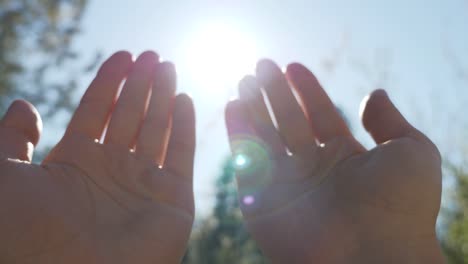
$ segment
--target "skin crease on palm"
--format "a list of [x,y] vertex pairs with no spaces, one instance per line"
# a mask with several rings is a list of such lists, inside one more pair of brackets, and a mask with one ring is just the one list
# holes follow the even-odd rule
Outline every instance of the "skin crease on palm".
[[[195,125],[193,105],[190,98],[185,95],[175,96],[176,79],[174,66],[167,62],[159,62],[158,55],[153,52],[145,52],[134,61],[128,52],[117,52],[105,62],[82,99],[62,139],[53,149],[41,165],[31,164],[32,153],[39,139],[42,125],[39,115],[32,105],[24,101],[14,102],[0,123],[0,182],[0,234],[0,263],[179,263],[183,256],[193,223],[194,209],[192,182],[193,159],[195,146]],[[103,143],[98,142],[105,131]],[[125,82],[119,96],[119,86]]]
[[256,76],[247,76],[239,83],[239,99],[230,102],[226,109],[226,121],[234,157],[242,157],[243,165],[237,167],[237,177],[242,211],[248,228],[264,253],[274,263],[444,263],[435,235],[435,224],[440,205],[441,189],[441,158],[435,145],[424,135],[409,124],[398,111],[383,90],[376,90],[363,102],[362,123],[378,145],[368,151],[354,138],[342,117],[312,73],[303,66],[296,63],[290,64],[284,74],[274,62],[264,59],[257,64]]

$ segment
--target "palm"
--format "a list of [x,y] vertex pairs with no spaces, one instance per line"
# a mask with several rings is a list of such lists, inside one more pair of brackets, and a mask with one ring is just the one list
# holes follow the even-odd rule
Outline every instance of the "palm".
[[[156,162],[161,160],[160,153],[164,153],[156,142],[142,141],[145,136],[145,129],[151,128],[152,137],[158,137],[158,130],[147,123],[165,127],[164,123],[152,122],[151,103],[144,123],[139,125],[141,118],[137,117],[124,120],[131,129],[141,127],[136,140],[126,141],[137,146],[137,151],[130,151],[125,139],[127,132],[123,130],[113,131],[114,121],[120,113],[139,110],[136,105],[126,111],[119,110],[117,104],[108,127],[104,145],[94,141],[92,132],[103,128],[103,124],[97,124],[97,128],[89,125],[93,117],[86,114],[91,112],[99,119],[99,110],[91,111],[86,102],[78,109],[63,139],[51,152],[41,166],[11,158],[1,164],[10,191],[3,192],[2,197],[14,199],[21,193],[21,207],[16,203],[10,205],[9,220],[6,230],[8,244],[3,246],[8,254],[1,255],[11,262],[52,263],[153,263],[158,260],[167,263],[178,263],[183,255],[192,225],[194,210],[190,166],[184,167],[189,161],[179,160],[174,157],[180,150],[174,150],[174,136],[180,143],[189,140],[185,146],[189,148],[194,134],[180,140],[180,118],[188,118],[188,126],[193,125],[190,103],[185,96],[176,99],[176,109],[173,115],[173,127],[164,168],[159,168]],[[124,59],[128,65],[128,55],[116,54],[104,67],[125,67]],[[136,61],[134,68],[141,67],[145,59],[148,73],[152,72],[151,62],[153,55],[146,54]],[[132,86],[133,99],[145,101],[147,94],[134,94],[136,89],[145,90],[144,80],[139,87]],[[128,78],[126,86],[130,86],[136,75],[142,73],[141,69],[134,69]],[[4,157],[12,156],[7,152],[8,148],[0,149]],[[123,78],[117,72],[106,78]],[[186,127],[183,133],[193,133],[192,128]],[[85,96],[98,91],[92,87]],[[153,93],[162,97],[161,92],[153,89]],[[125,99],[125,92],[121,92],[120,101]],[[190,157],[190,149],[186,149],[186,156]],[[180,110],[185,111],[186,117],[180,115]],[[143,146],[157,146],[149,150]],[[112,103],[112,94],[106,94]],[[105,102],[99,102],[102,107],[106,108]],[[130,107],[129,103],[125,101],[125,107]],[[25,231],[17,235],[20,228]],[[167,111],[163,107],[157,111]],[[138,76],[140,80],[146,76]]]
[[[227,111],[227,123],[234,154],[251,157],[253,166],[238,168],[237,172],[242,211],[249,227],[265,254],[277,263],[301,263],[306,259],[319,263],[350,262],[349,253],[377,242],[384,237],[386,241],[418,238],[425,239],[434,235],[435,220],[439,209],[440,189],[440,160],[437,150],[431,142],[402,119],[394,120],[378,116],[377,108],[390,106],[379,93],[369,100],[363,117],[365,126],[380,145],[369,151],[365,150],[351,135],[344,122],[312,75],[301,66],[294,65],[288,69],[289,80],[298,91],[304,104],[310,124],[302,113],[280,72],[272,63],[267,61],[259,63],[256,80],[249,78],[240,83],[240,100],[229,105]],[[263,85],[278,123],[279,134],[272,124],[257,85]],[[252,141],[259,142],[268,149],[269,155],[260,158],[252,148]],[[323,146],[318,147],[314,140],[324,142]],[[389,123],[376,123],[378,119]],[[292,155],[286,153],[285,148],[289,149]],[[397,121],[401,124],[391,123]]]

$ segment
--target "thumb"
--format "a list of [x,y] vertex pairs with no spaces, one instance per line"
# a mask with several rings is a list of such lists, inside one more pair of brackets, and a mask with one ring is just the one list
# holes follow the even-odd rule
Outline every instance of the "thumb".
[[379,89],[373,92],[367,97],[363,101],[361,105],[362,110],[361,115],[362,121],[365,128],[371,135],[377,144],[385,142],[389,140],[404,137],[406,136],[420,138],[421,133],[417,130],[407,121],[390,100],[387,94],[384,90]]
[[40,116],[35,108],[29,102],[22,100],[15,100],[10,106],[2,120],[0,120],[0,158],[8,158],[31,162],[33,153],[34,147],[38,143],[42,129],[42,122]]

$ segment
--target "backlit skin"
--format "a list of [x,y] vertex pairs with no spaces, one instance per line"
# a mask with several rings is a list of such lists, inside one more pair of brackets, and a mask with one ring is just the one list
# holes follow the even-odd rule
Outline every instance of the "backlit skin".
[[[134,61],[128,52],[117,52],[104,63],[82,99],[62,139],[52,150],[41,165],[31,164],[32,155],[40,137],[42,126],[40,117],[32,105],[24,101],[15,101],[0,122],[0,263],[179,263],[185,251],[194,217],[194,207],[192,181],[195,144],[195,117],[191,99],[185,95],[175,95],[176,77],[174,66],[166,62],[162,63],[154,52],[145,52]],[[241,207],[248,227],[264,253],[274,263],[444,263],[435,235],[435,221],[439,210],[441,186],[440,155],[430,140],[407,122],[393,105],[384,91],[378,89],[367,99],[362,116],[364,126],[376,141],[376,148],[367,150],[354,138],[334,106],[313,75],[300,64],[290,64],[285,74],[271,61],[265,60],[258,63],[256,76],[247,77],[240,84],[240,99],[229,103],[226,110],[226,120],[234,155],[241,147],[244,156],[238,160],[238,178]],[[268,113],[260,89],[264,89],[272,106],[278,125],[276,129]],[[288,82],[299,92],[303,107],[296,102]],[[117,97],[119,86],[124,82],[122,93]],[[102,144],[97,140],[107,131]]]
[[[441,190],[441,158],[435,145],[424,135],[408,123],[391,102],[384,90],[374,91],[363,103],[362,121],[364,126],[378,145],[368,151],[354,138],[345,122],[313,74],[305,67],[296,63],[290,64],[284,74],[276,64],[268,59],[258,62],[256,76],[248,76],[239,83],[239,99],[230,102],[226,109],[226,121],[234,155],[240,147],[246,153],[253,141],[259,142],[269,154],[263,159],[251,164],[252,168],[236,170],[242,211],[248,228],[264,253],[272,263],[440,263],[444,262],[435,234],[435,225],[440,206]],[[273,124],[260,89],[265,91],[277,122],[277,129]],[[297,90],[302,103],[298,104],[291,89]]]
[[[175,95],[175,70],[173,65],[167,62],[161,63],[156,52],[145,52],[134,61],[128,52],[117,52],[104,63],[83,97],[62,139],[53,149],[41,165],[30,164],[34,148],[38,141],[42,127],[39,115],[32,105],[24,101],[16,101],[0,122],[0,263],[179,263],[183,256],[190,233],[194,215],[192,180],[193,158],[195,146],[195,125],[193,104],[187,95]],[[95,142],[101,137],[104,129],[108,129],[103,144]],[[121,82],[126,82],[118,99],[117,94]],[[149,106],[145,111],[145,106],[150,90]],[[173,129],[168,129],[171,120]]]

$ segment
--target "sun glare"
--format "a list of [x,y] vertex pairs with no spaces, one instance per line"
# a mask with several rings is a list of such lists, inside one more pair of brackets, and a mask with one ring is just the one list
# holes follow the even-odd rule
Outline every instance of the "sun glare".
[[235,87],[240,79],[247,74],[252,73],[256,62],[258,58],[256,45],[253,38],[249,34],[230,24],[224,23],[210,23],[199,27],[188,39],[185,43],[186,47],[186,53],[184,57],[185,63],[184,63],[191,80],[204,89],[209,89],[210,92],[226,90]]

